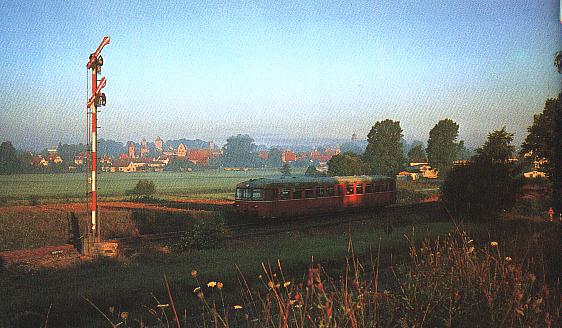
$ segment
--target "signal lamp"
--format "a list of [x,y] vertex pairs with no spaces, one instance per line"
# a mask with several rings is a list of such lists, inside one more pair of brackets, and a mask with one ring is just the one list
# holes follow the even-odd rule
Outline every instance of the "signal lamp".
[[104,93],[98,93],[96,96],[95,103],[96,107],[102,106],[106,106],[106,97]]

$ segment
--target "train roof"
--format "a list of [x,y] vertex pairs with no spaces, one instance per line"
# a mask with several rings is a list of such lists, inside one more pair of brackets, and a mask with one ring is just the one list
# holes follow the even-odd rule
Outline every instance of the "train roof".
[[325,184],[330,185],[354,182],[365,182],[367,183],[372,182],[394,180],[391,177],[379,175],[363,175],[361,176],[345,176],[323,177],[299,176],[285,176],[277,178],[261,178],[248,180],[240,183],[235,187],[240,188],[262,188],[274,186],[300,186]]

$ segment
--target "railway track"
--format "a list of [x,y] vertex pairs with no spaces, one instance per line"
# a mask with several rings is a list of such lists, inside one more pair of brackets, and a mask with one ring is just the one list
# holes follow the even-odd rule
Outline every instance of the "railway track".
[[[225,239],[229,240],[271,235],[281,233],[293,231],[305,231],[318,228],[330,227],[362,221],[370,221],[380,219],[386,222],[388,218],[393,216],[399,218],[406,215],[414,215],[419,218],[413,221],[408,219],[409,224],[421,221],[423,220],[419,217],[434,214],[438,214],[441,207],[440,203],[436,202],[435,202],[408,205],[396,205],[378,209],[374,211],[343,212],[312,216],[271,219],[266,222],[264,220],[245,223],[227,225],[226,230]],[[165,233],[145,235],[116,239],[119,243],[121,249],[133,249],[140,246],[148,244],[163,244],[175,241],[185,234],[186,231],[178,231]],[[395,223],[400,224],[400,219]]]

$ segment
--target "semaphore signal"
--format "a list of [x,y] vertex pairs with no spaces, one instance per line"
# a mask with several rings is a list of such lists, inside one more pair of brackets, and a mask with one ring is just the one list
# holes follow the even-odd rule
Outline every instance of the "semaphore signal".
[[110,42],[110,38],[106,35],[95,51],[90,56],[86,66],[89,71],[91,68],[91,94],[87,102],[87,107],[88,115],[91,115],[91,133],[89,139],[91,147],[88,149],[91,161],[91,171],[87,181],[90,185],[91,195],[91,224],[90,233],[91,241],[97,242],[101,242],[100,222],[97,210],[97,121],[97,107],[105,106],[106,102],[106,95],[100,91],[106,86],[106,78],[102,77],[98,82],[98,74],[101,73],[101,68],[103,65],[103,58],[101,54],[102,49]]

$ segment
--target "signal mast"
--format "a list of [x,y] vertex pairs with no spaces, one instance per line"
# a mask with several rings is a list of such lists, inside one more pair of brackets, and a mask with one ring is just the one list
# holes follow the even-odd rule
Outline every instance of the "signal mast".
[[88,149],[91,165],[91,169],[88,178],[88,184],[90,185],[91,197],[91,226],[89,230],[90,241],[97,242],[101,242],[100,222],[97,210],[97,108],[106,104],[106,95],[100,91],[106,86],[106,78],[102,77],[98,82],[98,74],[101,73],[101,68],[103,65],[103,58],[101,54],[102,49],[110,42],[110,38],[105,36],[95,51],[89,56],[89,60],[86,66],[89,71],[91,68],[91,94],[87,102],[87,115],[91,115],[91,134],[88,132],[88,141],[91,145]]

